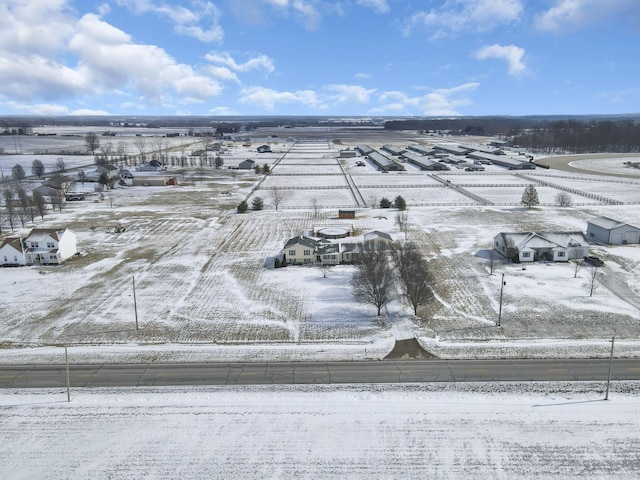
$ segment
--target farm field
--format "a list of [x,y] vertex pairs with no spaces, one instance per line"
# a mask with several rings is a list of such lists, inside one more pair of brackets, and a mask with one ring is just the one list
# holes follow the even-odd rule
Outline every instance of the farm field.
[[71,404],[59,390],[0,391],[0,444],[0,477],[14,479],[177,478],[292,479],[395,478],[427,476],[442,479],[511,478],[530,479],[591,479],[637,478],[640,472],[638,429],[640,425],[639,382],[614,383],[609,403],[602,400],[602,383],[548,383],[367,385],[267,387],[109,388],[73,390]]
[[[481,173],[420,172],[379,174],[370,166],[354,167],[355,159],[338,159],[338,150],[363,141],[321,137],[324,132],[309,132],[294,145],[270,140],[275,153],[256,155],[255,146],[267,142],[267,133],[255,132],[251,147],[233,144],[231,158],[251,158],[271,166],[272,176],[226,169],[169,168],[166,173],[180,177],[180,185],[172,187],[123,187],[108,192],[106,201],[69,202],[61,212],[50,212],[37,226],[66,226],[77,233],[80,255],[63,265],[0,269],[0,301],[5,321],[0,327],[0,342],[8,348],[0,351],[0,360],[22,362],[29,354],[46,361],[56,354],[48,346],[66,344],[82,350],[80,357],[95,360],[117,357],[112,347],[138,352],[142,359],[151,347],[167,346],[164,359],[321,358],[325,354],[335,359],[381,358],[390,350],[399,333],[415,335],[426,349],[443,358],[484,357],[606,356],[610,337],[615,335],[620,355],[639,356],[640,306],[639,247],[592,247],[592,253],[605,259],[597,289],[591,297],[588,289],[590,269],[584,264],[575,272],[572,265],[539,263],[525,267],[496,259],[491,273],[489,252],[495,235],[504,231],[584,231],[588,220],[601,214],[639,225],[640,179],[599,175],[537,170],[522,175],[496,167]],[[401,194],[407,201],[410,225],[405,238],[419,244],[434,273],[435,300],[415,317],[397,296],[378,318],[373,307],[355,302],[349,283],[354,268],[346,264],[330,269],[326,277],[315,267],[263,268],[266,258],[279,252],[289,237],[309,233],[314,227],[342,225],[360,235],[373,230],[389,232],[395,240],[405,240],[395,223],[395,209],[370,208],[385,197],[392,199]],[[543,205],[529,210],[519,204],[523,189],[534,182]],[[239,214],[234,209],[240,201],[262,196],[266,209]],[[557,207],[554,196],[569,188],[598,198],[571,195],[574,207]],[[503,272],[507,282],[504,290],[501,327],[495,327],[499,309],[500,278]],[[269,195],[273,187],[285,190],[285,198],[276,212]],[[356,208],[356,219],[338,220],[338,208]],[[0,157],[5,173],[17,156]],[[134,278],[139,329],[135,330],[133,291]],[[116,222],[127,228],[115,235],[108,227]],[[355,191],[346,180],[343,171],[352,175]],[[368,207],[357,206],[357,196],[364,198]],[[122,356],[131,362],[135,353]]]

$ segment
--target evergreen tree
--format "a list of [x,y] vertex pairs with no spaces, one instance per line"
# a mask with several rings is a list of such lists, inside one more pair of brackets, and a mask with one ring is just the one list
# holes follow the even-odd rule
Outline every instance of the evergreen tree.
[[247,211],[248,207],[247,202],[243,200],[237,207],[237,212],[240,213],[244,213]]
[[262,210],[264,207],[264,203],[262,198],[260,197],[255,197],[252,201],[252,209],[255,210]]
[[539,204],[538,192],[533,184],[529,184],[525,189],[522,196],[521,203],[525,205],[530,209],[531,207]]

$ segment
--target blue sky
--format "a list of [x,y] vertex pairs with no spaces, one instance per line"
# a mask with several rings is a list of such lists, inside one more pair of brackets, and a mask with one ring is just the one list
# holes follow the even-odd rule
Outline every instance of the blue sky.
[[640,2],[636,0],[126,0],[4,0],[0,6],[0,114],[51,115],[98,114],[129,115],[253,115],[412,116],[640,113]]

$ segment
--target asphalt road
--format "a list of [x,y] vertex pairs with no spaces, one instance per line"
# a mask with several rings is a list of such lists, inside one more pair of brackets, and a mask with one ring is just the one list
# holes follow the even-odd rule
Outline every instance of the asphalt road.
[[[72,387],[189,386],[198,385],[343,384],[352,383],[467,382],[524,381],[603,381],[607,379],[609,364],[608,359],[576,359],[572,360],[498,360],[414,361],[344,362],[217,363],[139,364],[69,365],[70,383]],[[0,388],[54,388],[66,386],[65,365],[5,365],[0,367]],[[614,359],[612,380],[640,380],[640,359]]]

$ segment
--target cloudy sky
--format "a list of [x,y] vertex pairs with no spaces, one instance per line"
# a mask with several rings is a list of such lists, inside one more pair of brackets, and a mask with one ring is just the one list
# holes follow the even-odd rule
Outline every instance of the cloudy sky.
[[94,0],[4,0],[0,5],[0,114],[261,115],[454,115],[603,114],[640,112],[640,2],[636,0]]

